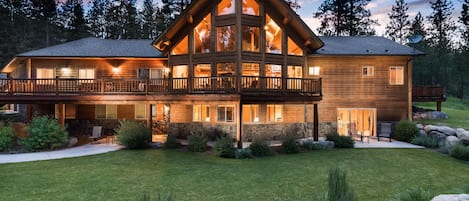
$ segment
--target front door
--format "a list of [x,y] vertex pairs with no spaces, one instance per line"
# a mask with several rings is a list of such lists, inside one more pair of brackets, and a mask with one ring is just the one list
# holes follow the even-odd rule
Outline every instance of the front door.
[[338,108],[337,111],[337,115],[338,131],[339,135],[351,135],[372,136],[376,136],[376,108]]

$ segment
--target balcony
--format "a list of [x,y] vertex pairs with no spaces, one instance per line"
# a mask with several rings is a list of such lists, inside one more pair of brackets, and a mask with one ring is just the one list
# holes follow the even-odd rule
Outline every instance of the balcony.
[[414,86],[412,89],[412,101],[415,102],[436,102],[437,111],[441,111],[441,103],[447,100],[446,99],[445,91],[444,87],[438,86]]
[[107,95],[111,96],[120,95],[135,95],[139,96],[152,95],[186,95],[209,94],[238,94],[242,96],[270,95],[279,96],[293,96],[297,95],[307,97],[322,97],[321,84],[321,79],[289,78],[240,76],[228,76],[226,77],[212,77],[178,78],[152,79],[143,80],[141,79],[64,79],[60,78],[54,79],[0,79],[0,100],[9,100],[13,96],[19,97],[48,96],[77,96],[96,95],[100,96]]

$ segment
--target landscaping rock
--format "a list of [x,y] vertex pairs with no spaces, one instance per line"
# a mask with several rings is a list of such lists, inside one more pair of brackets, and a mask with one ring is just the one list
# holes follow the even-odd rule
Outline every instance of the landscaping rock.
[[335,143],[332,141],[318,141],[313,143],[319,144],[326,149],[333,149],[335,147]]
[[448,136],[456,136],[456,132],[455,129],[451,128],[447,126],[437,126],[436,129],[441,133],[443,133]]
[[424,128],[424,126],[422,124],[418,124],[416,125],[419,130],[425,129]]
[[447,195],[439,195],[433,198],[431,201],[469,201],[469,194],[458,194],[460,195],[454,194],[449,194]]
[[432,119],[448,119],[448,115],[444,112],[435,111],[431,112]]
[[424,137],[428,136],[426,132],[424,131],[426,130],[419,130],[419,135]]
[[462,128],[458,128],[454,131],[456,131],[456,134],[458,137],[465,132],[467,132]]
[[467,131],[463,133],[458,136],[459,140],[461,140],[462,143],[466,145],[469,145],[469,131],[468,133]]
[[447,138],[446,136],[445,145],[445,146],[448,150],[455,145],[460,144],[461,142],[457,137],[453,136],[448,136]]
[[78,144],[78,139],[75,137],[70,137],[69,142],[67,146],[68,147],[72,147]]
[[439,143],[443,141],[445,141],[447,136],[443,133],[436,131],[432,131],[427,135],[437,140],[438,142]]
[[436,130],[435,126],[431,125],[430,125],[426,125],[424,128],[425,131],[428,135],[431,131]]

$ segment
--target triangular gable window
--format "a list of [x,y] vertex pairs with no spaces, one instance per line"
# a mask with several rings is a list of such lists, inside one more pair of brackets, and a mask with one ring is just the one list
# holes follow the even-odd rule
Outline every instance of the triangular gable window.
[[259,8],[259,4],[255,1],[257,0],[242,0],[242,13],[248,15],[259,16],[260,9]]
[[225,15],[234,14],[236,9],[235,2],[237,0],[222,0],[218,5],[218,15]]
[[265,29],[266,41],[266,53],[282,54],[282,30],[280,26],[267,14],[266,15],[266,23],[264,29]]
[[211,40],[210,41],[211,35],[211,14],[209,14],[195,27],[194,32],[194,49],[195,53],[207,53],[211,52],[210,48],[210,44]]
[[290,55],[303,56],[303,51],[289,36],[288,38],[288,54]]
[[175,55],[188,54],[188,36],[185,36],[173,49],[171,52],[171,55]]

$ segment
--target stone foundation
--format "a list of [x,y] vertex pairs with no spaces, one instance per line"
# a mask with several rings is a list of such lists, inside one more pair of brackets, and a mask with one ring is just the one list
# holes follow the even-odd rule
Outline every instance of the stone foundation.
[[337,132],[337,122],[320,122],[319,125],[319,137],[325,137],[326,134],[333,133]]
[[221,136],[226,135],[236,140],[236,124],[210,124],[194,122],[192,123],[169,123],[168,134],[175,135],[179,139],[187,139],[191,132],[198,133],[204,133],[211,141],[216,140],[216,138]]
[[287,135],[292,134],[297,138],[303,138],[312,136],[312,132],[313,124],[311,123],[292,123],[288,124],[249,124],[243,126],[243,141],[251,141],[254,139],[258,138],[266,140],[281,140],[285,139]]

